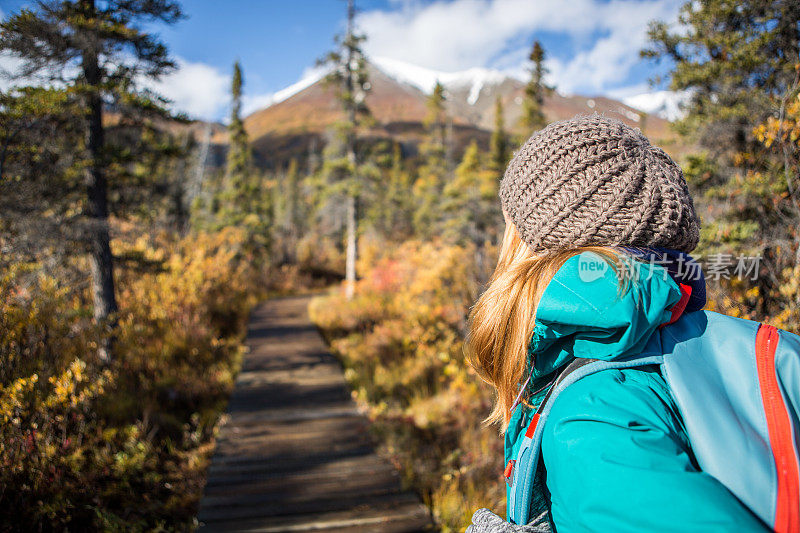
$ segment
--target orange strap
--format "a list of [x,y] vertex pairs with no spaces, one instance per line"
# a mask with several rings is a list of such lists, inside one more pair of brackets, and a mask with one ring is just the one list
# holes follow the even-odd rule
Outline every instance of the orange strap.
[[693,286],[681,283],[679,285],[681,292],[681,296],[678,302],[670,309],[671,313],[670,319],[666,322],[660,325],[659,328],[662,328],[677,321],[680,317],[685,309],[691,296]]

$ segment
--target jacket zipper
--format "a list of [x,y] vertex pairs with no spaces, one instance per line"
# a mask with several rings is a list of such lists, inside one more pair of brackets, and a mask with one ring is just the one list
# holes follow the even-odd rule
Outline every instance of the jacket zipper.
[[798,473],[797,455],[793,443],[791,421],[779,387],[775,367],[775,355],[779,338],[778,331],[775,327],[761,323],[757,332],[755,349],[760,388],[768,429],[769,439],[776,467],[777,481],[777,498],[774,522],[774,528],[777,533],[800,532],[800,481]]

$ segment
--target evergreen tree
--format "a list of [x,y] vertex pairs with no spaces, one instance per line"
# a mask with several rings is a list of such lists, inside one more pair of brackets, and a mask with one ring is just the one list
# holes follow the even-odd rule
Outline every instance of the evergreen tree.
[[395,241],[401,241],[411,236],[413,232],[412,222],[413,202],[411,195],[411,182],[410,175],[404,164],[400,143],[383,141],[375,144],[372,159],[375,163],[372,168],[374,173],[375,179],[371,181],[368,214],[365,220],[383,238]]
[[62,132],[61,138],[68,137],[74,140],[76,132],[69,127],[72,115],[79,110],[69,108],[70,101],[66,91],[54,88],[32,87],[23,87],[0,93],[0,183],[5,184],[12,179],[21,180],[33,179],[33,175],[45,169],[40,166],[43,162],[49,162],[58,157],[64,147],[54,143],[42,143],[43,139],[56,137],[58,131]]
[[786,267],[794,262],[800,238],[796,231],[800,218],[797,174],[786,170],[781,155],[767,149],[756,135],[757,129],[774,117],[783,115],[787,103],[797,96],[797,70],[800,59],[800,3],[766,0],[722,1],[703,0],[685,3],[678,17],[679,29],[674,30],[662,22],[652,22],[649,31],[649,47],[641,52],[643,56],[655,59],[669,59],[675,66],[669,77],[670,89],[690,93],[684,117],[678,124],[679,130],[697,142],[705,152],[690,157],[687,167],[687,179],[704,194],[704,199],[712,204],[714,216],[704,220],[702,248],[710,253],[712,243],[735,247],[738,253],[763,256],[763,268],[758,280],[758,295],[748,307],[762,315],[783,307],[778,295]]
[[421,162],[413,188],[413,192],[416,208],[413,217],[415,234],[428,237],[440,233],[442,212],[440,208],[441,196],[447,172],[446,152],[448,119],[445,104],[446,99],[443,86],[437,81],[431,94],[428,98],[426,104],[428,112],[423,122],[427,130],[427,137],[420,147]]
[[[86,198],[83,173],[76,170],[69,154],[82,142],[83,134],[82,124],[74,119],[80,110],[65,89],[34,87],[23,87],[0,94],[0,246],[4,250],[0,257],[0,270],[13,263],[22,263],[46,265],[71,264],[62,259],[78,250],[83,252],[86,246],[80,230],[75,221]],[[65,283],[85,283],[86,272],[60,268],[58,274]]]
[[545,84],[543,80],[548,70],[544,67],[545,51],[538,39],[533,45],[529,58],[531,65],[530,71],[531,77],[525,88],[525,95],[523,101],[522,114],[520,122],[524,137],[529,136],[532,132],[543,128],[547,122],[543,110],[544,98],[552,89]]
[[276,200],[275,217],[280,236],[280,241],[282,253],[282,263],[294,263],[296,259],[296,246],[302,231],[301,225],[302,221],[300,211],[301,180],[299,174],[297,159],[292,158],[285,172],[280,179],[279,188],[279,194]]
[[444,86],[437,80],[431,94],[426,101],[427,114],[422,123],[428,131],[429,135],[427,150],[440,152],[442,158],[444,155],[446,140],[446,128],[448,119],[445,104],[446,100]]
[[498,94],[495,104],[495,125],[490,141],[490,163],[492,168],[502,177],[505,167],[508,162],[508,137],[505,128],[503,112],[504,112],[502,102]]
[[715,154],[747,151],[754,146],[753,125],[760,123],[775,110],[775,99],[783,96],[792,84],[798,59],[798,35],[800,31],[800,3],[767,0],[723,1],[702,0],[698,2],[688,2],[681,9],[678,21],[680,29],[673,32],[665,22],[652,22],[648,31],[649,47],[641,52],[645,58],[674,60],[675,68],[669,75],[670,89],[677,91],[690,91],[685,117],[680,122],[681,131],[692,135],[706,148]]
[[647,135],[647,130],[648,120],[649,116],[648,113],[641,111],[638,112],[640,118],[639,123],[639,127],[643,134]]
[[344,37],[336,37],[337,49],[327,55],[322,63],[332,67],[331,73],[326,77],[326,81],[334,86],[339,100],[344,112],[344,119],[336,125],[341,141],[341,151],[334,160],[329,160],[323,170],[334,183],[334,187],[327,191],[326,196],[340,194],[344,195],[346,210],[346,255],[345,278],[347,299],[353,297],[356,278],[357,245],[359,210],[359,198],[362,187],[358,154],[359,149],[357,131],[359,127],[370,123],[370,114],[365,99],[369,86],[365,55],[362,47],[366,36],[356,33],[354,25],[355,9],[354,0],[347,0],[347,25]]
[[[107,143],[107,126],[104,122],[104,102],[109,103],[120,117],[120,125],[134,126],[140,123],[143,114],[164,115],[163,101],[150,92],[136,86],[142,76],[157,78],[174,67],[163,44],[140,28],[140,24],[155,21],[173,23],[182,16],[178,4],[169,0],[153,0],[145,2],[107,1],[99,9],[93,0],[44,0],[37,3],[37,9],[24,9],[0,23],[0,49],[20,59],[22,63],[17,74],[23,78],[38,75],[66,87],[71,101],[71,109],[79,111],[73,115],[80,125],[81,143],[75,148],[76,167],[85,169],[86,197],[82,209],[84,216],[83,233],[88,244],[95,320],[114,326],[117,307],[114,283],[114,265],[110,247],[108,190],[110,173],[115,154]],[[101,356],[110,357],[110,344],[101,349]]]
[[301,220],[299,214],[300,187],[301,187],[297,158],[292,158],[287,169],[283,194],[285,205],[284,225],[288,228],[290,234],[294,235],[298,234],[300,230]]
[[459,243],[473,243],[481,249],[487,240],[494,242],[498,239],[498,228],[502,227],[502,214],[495,200],[499,184],[491,155],[488,164],[484,164],[477,143],[473,140],[466,150],[461,162],[455,171],[453,180],[445,186],[443,193],[443,210],[447,215],[445,220],[443,233],[449,240]]
[[251,171],[252,155],[248,137],[241,115],[241,109],[243,82],[242,68],[237,60],[234,65],[231,88],[231,95],[232,101],[230,121],[228,128],[230,139],[227,163],[226,177],[230,185],[234,189],[242,192],[243,185],[248,181],[248,177]]
[[123,204],[115,210],[120,217],[134,211],[138,220],[151,223],[182,234],[188,227],[190,207],[189,203],[188,176],[190,169],[187,163],[194,148],[194,138],[192,132],[184,131],[173,134],[166,130],[148,128],[141,132],[139,143],[156,149],[142,150],[132,158],[131,171],[133,186],[120,191],[120,187],[116,187],[117,204]]
[[244,82],[242,69],[238,61],[234,65],[231,87],[231,113],[228,127],[229,137],[229,146],[226,162],[226,169],[217,203],[216,227],[246,224],[253,233],[253,237],[263,245],[267,244],[267,232],[272,214],[271,195],[263,176],[256,172],[253,163],[252,149],[241,116],[241,106]]
[[242,226],[246,228],[250,250],[261,258],[272,244],[272,222],[275,217],[275,197],[278,192],[278,181],[254,167],[252,148],[241,115],[241,107],[244,85],[243,69],[238,61],[234,64],[231,82],[231,108],[230,121],[227,128],[229,141],[225,169],[208,172],[204,178],[193,204],[193,221],[196,228],[215,231],[228,226]]
[[400,144],[395,142],[392,154],[392,163],[389,178],[387,197],[389,214],[387,228],[394,240],[402,240],[410,237],[413,232],[413,198],[411,194],[412,187],[411,176],[405,167]]

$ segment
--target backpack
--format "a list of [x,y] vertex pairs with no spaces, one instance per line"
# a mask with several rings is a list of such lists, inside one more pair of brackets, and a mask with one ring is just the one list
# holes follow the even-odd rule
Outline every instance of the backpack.
[[694,311],[655,332],[640,355],[622,360],[575,359],[556,379],[533,416],[515,459],[510,460],[504,473],[509,486],[507,509],[509,521],[516,524],[536,523],[545,529],[551,522],[540,453],[543,428],[554,399],[569,385],[590,374],[606,369],[632,368],[657,364],[677,405],[700,469],[718,480],[767,525],[778,532],[800,531],[800,485],[798,444],[800,437],[800,336],[765,324],[706,311]]

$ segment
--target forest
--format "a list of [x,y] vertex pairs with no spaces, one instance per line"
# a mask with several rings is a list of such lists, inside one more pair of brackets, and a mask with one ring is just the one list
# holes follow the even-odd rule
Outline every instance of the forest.
[[[242,113],[247,71],[242,63],[231,64],[230,113],[224,124],[199,121],[170,109],[169,101],[141,80],[161,76],[177,68],[167,46],[150,27],[179,24],[192,4],[168,0],[46,0],[8,14],[0,23],[0,52],[19,57],[18,84],[0,92],[0,516],[3,530],[193,531],[217,429],[242,360],[247,319],[253,306],[271,296],[316,292],[308,311],[342,365],[354,398],[368,412],[380,453],[397,465],[405,485],[419,494],[442,531],[463,531],[476,507],[504,508],[503,441],[496,428],[482,425],[492,403],[491,391],[463,361],[468,312],[493,271],[504,226],[497,195],[499,181],[513,152],[534,132],[559,117],[552,104],[556,90],[547,84],[546,51],[538,40],[530,45],[528,80],[518,88],[515,114],[507,112],[515,96],[498,97],[489,105],[490,127],[471,125],[455,117],[451,91],[438,81],[414,117],[394,121],[373,99],[382,75],[363,49],[370,37],[354,27],[352,1],[346,27],[318,62],[326,72],[317,89],[335,105],[311,108],[321,127],[303,126],[254,138],[258,122]],[[706,267],[710,309],[800,331],[800,3],[762,0],[686,2],[679,12],[680,27],[652,20],[642,60],[669,63],[668,88],[688,94],[681,118],[657,130],[657,118],[639,114],[639,128],[657,137],[683,168],[702,222],[701,242],[694,254]],[[748,276],[735,275],[739,259],[760,258]]]

